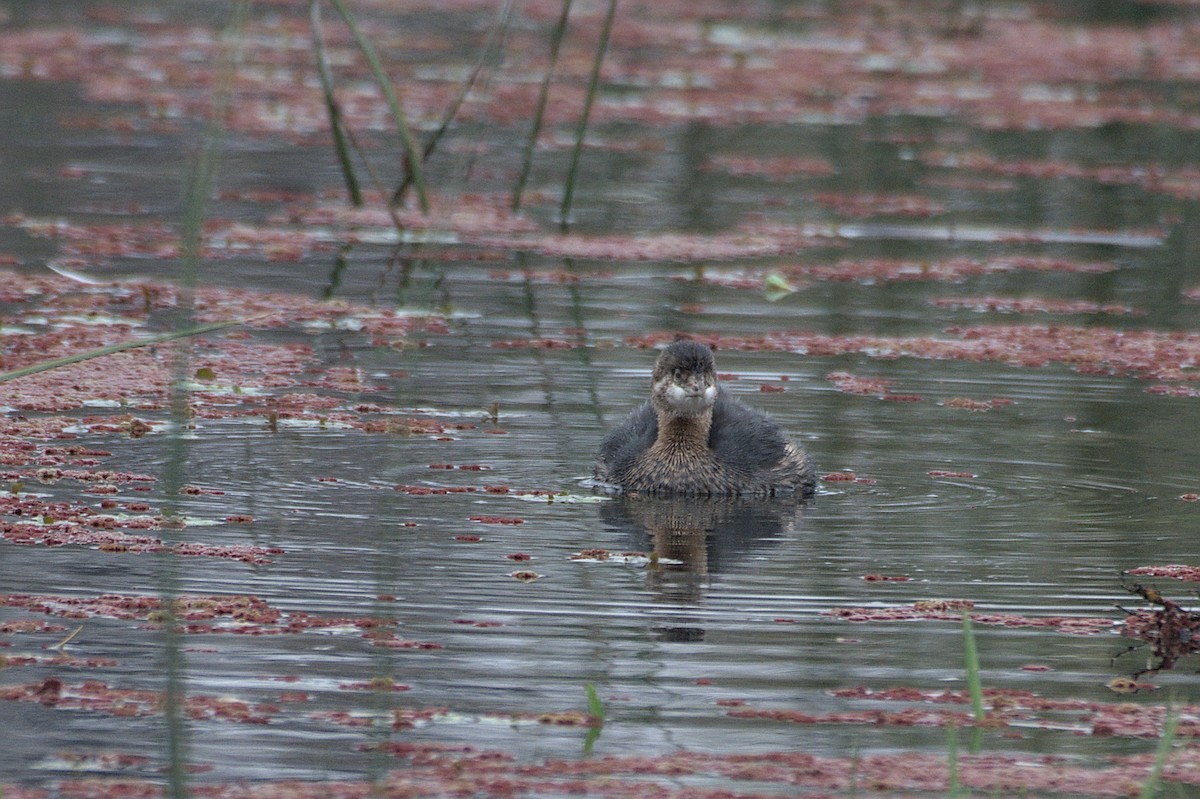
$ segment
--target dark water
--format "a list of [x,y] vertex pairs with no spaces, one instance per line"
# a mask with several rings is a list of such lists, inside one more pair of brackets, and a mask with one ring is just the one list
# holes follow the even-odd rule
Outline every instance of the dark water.
[[[264,544],[284,549],[268,566],[198,558],[184,561],[178,587],[183,594],[253,594],[286,612],[395,619],[400,638],[441,644],[428,650],[375,648],[354,629],[274,636],[211,635],[184,639],[189,692],[274,703],[283,691],[305,692],[267,725],[192,723],[188,760],[213,767],[197,779],[369,776],[383,766],[361,747],[379,734],[316,720],[312,714],[446,706],[450,714],[399,736],[501,748],[525,760],[581,754],[585,732],[495,715],[585,708],[585,684],[604,698],[607,717],[595,754],[803,750],[830,756],[873,751],[946,751],[944,729],[797,724],[729,718],[719,700],[815,713],[847,709],[828,689],[865,685],[963,689],[961,627],[950,621],[848,624],[824,613],[840,607],[969,598],[978,610],[1040,616],[1112,617],[1113,634],[1071,636],[1043,629],[977,628],[985,686],[1107,702],[1111,677],[1138,671],[1142,654],[1111,661],[1127,642],[1116,636],[1117,603],[1138,603],[1121,587],[1120,571],[1195,560],[1200,400],[1147,394],[1148,381],[1082,374],[1060,364],[1038,367],[790,352],[718,352],[718,366],[739,398],[768,411],[814,453],[822,473],[851,470],[871,482],[828,482],[803,508],[785,503],[629,503],[594,500],[585,482],[602,434],[644,397],[653,353],[623,343],[652,330],[753,337],[774,331],[939,336],[944,328],[1001,322],[1191,331],[1200,327],[1200,307],[1180,292],[1200,282],[1196,203],[1084,179],[1017,179],[1012,190],[920,189],[948,207],[937,220],[843,221],[837,245],[785,259],[704,265],[707,275],[826,261],[1026,256],[1113,262],[1115,271],[1084,275],[1016,271],[955,282],[813,282],[772,303],[760,291],[722,287],[695,280],[696,268],[669,263],[576,262],[523,254],[508,269],[567,270],[583,275],[580,284],[495,279],[493,263],[394,261],[391,247],[361,246],[282,267],[253,257],[212,266],[205,278],[219,284],[450,313],[449,333],[427,337],[427,347],[377,350],[353,332],[289,332],[313,345],[327,365],[354,363],[383,390],[361,398],[477,426],[453,438],[368,435],[355,430],[203,421],[187,444],[188,479],[225,492],[181,500],[196,519],[252,514],[253,524],[194,528],[210,544]],[[576,214],[583,231],[719,231],[748,213],[830,224],[829,211],[805,200],[814,191],[913,191],[922,177],[958,173],[925,165],[898,141],[961,140],[1003,158],[1194,165],[1200,141],[1193,130],[1116,125],[1075,131],[993,132],[938,118],[652,131],[662,149],[634,154],[590,152]],[[109,219],[96,209],[135,194],[147,216],[178,211],[179,136],[109,139],[55,127],[64,105],[79,102],[72,85],[0,80],[4,211]],[[55,753],[119,750],[163,758],[161,718],[123,719],[14,702],[1,706],[0,782],[40,784],[62,774]],[[3,591],[90,596],[106,593],[157,595],[164,587],[165,564],[82,548],[0,547]],[[69,648],[120,664],[101,673],[63,674],[63,680],[102,679],[117,688],[161,687],[163,640],[136,622],[90,618]],[[233,136],[222,159],[222,185],[337,187],[337,169],[322,151]],[[828,158],[838,174],[781,183],[696,170],[697,153],[770,155],[795,150]],[[1003,295],[1130,305],[1138,315],[1003,315],[931,305],[932,299]],[[983,750],[1081,755],[1148,751],[1152,743],[1031,729],[1016,738],[989,732]],[[106,467],[160,473],[171,450],[167,435],[96,440],[115,454]],[[894,380],[896,392],[922,395],[922,402],[890,402],[838,392],[824,376],[839,371]],[[568,492],[567,500],[484,493],[412,496],[393,486],[503,485]],[[0,225],[0,245],[32,272],[54,254],[54,244]],[[498,349],[498,339],[583,336],[579,349]],[[661,552],[670,564],[570,559],[584,550]],[[116,259],[103,275],[169,277],[169,265]],[[342,684],[388,675],[411,690],[385,695],[346,691]],[[1195,663],[1156,677],[1164,692],[1193,685]],[[980,414],[941,404],[954,397],[1014,401]],[[55,178],[62,166],[87,163],[103,177],[67,185]],[[45,679],[53,668],[5,669],[0,685]],[[218,201],[211,213],[256,222],[263,210]],[[1058,242],[1012,243],[1012,232],[1059,230]],[[52,638],[15,637],[10,653],[36,650]],[[521,517],[523,525],[483,525],[470,516]],[[515,149],[519,135],[501,129],[494,150]],[[865,574],[907,575],[909,582],[866,583]],[[486,471],[438,471],[439,463],[484,465]],[[57,498],[74,498],[71,485],[38,488]],[[509,574],[529,568],[542,576],[531,584]]]

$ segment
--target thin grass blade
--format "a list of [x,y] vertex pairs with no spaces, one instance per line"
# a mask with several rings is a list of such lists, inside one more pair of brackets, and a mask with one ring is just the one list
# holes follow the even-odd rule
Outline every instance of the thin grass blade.
[[328,63],[321,23],[320,0],[310,0],[310,24],[313,41],[314,57],[325,103],[335,150],[352,203],[356,207],[361,207],[364,202],[359,182],[350,155],[350,148],[344,128],[345,124],[334,91],[332,71]]
[[[450,105],[439,126],[427,140],[422,152],[423,163],[429,159],[441,138],[445,135],[466,99],[478,82],[485,66],[494,58],[495,53],[501,50],[511,22],[513,0],[504,0],[497,17],[497,21],[491,30],[483,49],[466,80]],[[405,194],[412,183],[412,175],[410,171],[392,195],[392,204],[400,204]]]
[[568,226],[580,158],[594,100],[598,91],[601,68],[608,44],[617,8],[617,0],[609,0],[606,14],[592,67],[583,109],[577,126],[575,140],[564,189],[564,193],[560,209],[560,222],[563,227]]
[[966,679],[974,717],[977,722],[981,722],[985,715],[983,704],[979,659],[971,620],[968,612],[963,611],[963,633]]
[[423,175],[421,159],[416,143],[409,129],[408,123],[393,86],[372,44],[363,34],[343,0],[329,0],[342,18],[367,62],[369,67],[387,102],[399,135],[404,152],[405,173],[410,176],[417,192],[420,208],[423,213],[429,213],[429,199]]
[[549,58],[546,73],[541,84],[529,135],[524,148],[520,173],[513,194],[511,206],[514,213],[520,210],[522,196],[532,168],[532,162],[537,140],[540,134],[551,81],[556,67],[573,0],[563,0],[562,12],[552,33]]
[[1158,792],[1162,779],[1162,772],[1173,747],[1180,718],[1180,712],[1176,710],[1169,710],[1156,750],[1155,758],[1152,764],[1150,772],[1139,794],[1139,799],[1152,799]]

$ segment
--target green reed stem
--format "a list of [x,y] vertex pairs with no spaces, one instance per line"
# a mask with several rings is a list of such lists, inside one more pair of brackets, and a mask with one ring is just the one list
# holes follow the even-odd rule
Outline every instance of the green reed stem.
[[971,620],[968,611],[963,611],[963,638],[966,674],[966,679],[974,717],[977,723],[984,719],[985,714],[983,702],[979,659]]
[[[422,152],[423,163],[428,160],[458,114],[462,105],[479,80],[484,68],[501,48],[511,22],[513,0],[504,0],[498,15],[496,24],[491,30],[481,53],[455,99],[451,103],[439,126],[426,142]],[[408,173],[392,195],[393,204],[401,203],[404,195],[412,182],[412,174]]]
[[588,682],[585,686],[585,692],[589,714],[601,724],[605,717],[605,713],[603,705],[593,684]]
[[947,730],[948,738],[948,786],[947,791],[950,798],[955,799],[962,795],[962,788],[960,783],[958,755],[958,731],[956,726],[950,725]]
[[[175,334],[163,334],[178,339],[236,324],[229,321],[195,328],[192,323],[194,292],[198,282],[203,246],[203,226],[214,188],[217,162],[224,140],[226,120],[236,72],[241,60],[245,25],[250,9],[250,0],[239,0],[221,36],[225,45],[216,74],[211,114],[200,150],[192,164],[185,195],[178,277],[180,295]],[[173,799],[187,799],[188,730],[186,716],[186,664],[175,609],[181,581],[178,556],[172,553],[179,534],[172,525],[165,525],[161,535],[168,552],[161,558],[160,593],[166,614],[163,643],[164,699],[168,795]],[[173,353],[170,405],[172,424],[160,486],[164,497],[163,514],[166,519],[178,518],[177,498],[186,478],[188,451],[186,429],[190,415],[190,393],[187,383],[190,371],[190,347],[180,345]]]
[[313,41],[314,55],[330,125],[330,129],[334,142],[335,150],[352,203],[356,207],[361,207],[364,203],[360,186],[350,155],[350,147],[346,135],[340,107],[334,93],[332,70],[328,62],[321,25],[320,0],[310,0],[310,23]]
[[530,174],[537,140],[540,135],[546,105],[548,100],[549,88],[559,55],[573,0],[563,0],[562,10],[551,37],[549,60],[548,66],[540,88],[530,132],[523,151],[522,165],[517,184],[514,190],[511,207],[514,214],[520,210],[522,196]]
[[617,0],[609,0],[608,7],[592,67],[583,109],[577,126],[575,140],[570,163],[568,170],[560,212],[560,224],[567,228],[572,204],[579,162],[594,100],[598,90],[601,67],[607,48],[617,8]]
[[427,214],[429,210],[429,201],[422,170],[422,162],[414,139],[410,132],[406,118],[392,84],[372,44],[362,33],[355,20],[342,0],[329,0],[342,18],[367,62],[370,69],[383,94],[391,112],[405,155],[404,160],[406,176],[410,176],[417,192],[421,211]]
[[158,344],[169,341],[203,334],[242,324],[244,320],[227,320],[169,332],[145,339],[133,340],[95,349],[73,355],[41,362],[30,366],[0,374],[0,383],[73,364],[129,350]]
[[1153,799],[1161,784],[1162,774],[1164,767],[1173,747],[1180,718],[1180,712],[1176,710],[1169,710],[1156,750],[1155,758],[1148,776],[1139,794],[1139,799]]

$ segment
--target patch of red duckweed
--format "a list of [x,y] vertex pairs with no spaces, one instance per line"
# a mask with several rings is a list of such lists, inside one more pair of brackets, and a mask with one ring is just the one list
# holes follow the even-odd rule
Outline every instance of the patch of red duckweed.
[[578,553],[571,555],[569,559],[574,560],[586,560],[605,561],[611,558],[612,554],[609,550],[601,548],[591,548],[583,550]]
[[863,580],[869,582],[906,582],[911,580],[909,576],[899,575],[867,574],[862,577]]
[[1047,672],[1055,670],[1052,667],[1044,664],[1030,663],[1032,664],[1025,664],[1020,667],[1021,670],[1029,672]]
[[224,490],[187,485],[180,489],[180,493],[193,496],[209,495],[216,496],[222,496],[225,494]]
[[[49,678],[44,681],[0,688],[0,701],[36,702],[59,709],[79,710],[119,717],[139,717],[156,715],[162,712],[164,697],[161,692],[154,691],[111,688],[103,682],[90,680],[77,684],[67,684],[56,678]],[[278,708],[271,705],[252,703],[233,698],[193,694],[183,698],[184,712],[192,720],[215,720],[254,724],[268,724],[272,715],[278,713]]]
[[524,583],[534,582],[542,576],[536,572],[529,570],[519,570],[511,573],[510,577]]
[[892,216],[915,217],[932,217],[943,213],[947,210],[943,204],[924,195],[912,194],[854,194],[827,192],[821,192],[812,196],[815,202],[831,209],[840,216],[855,217]]
[[481,536],[473,535],[461,534],[453,537],[456,541],[473,543],[482,541]]
[[379,636],[371,639],[372,646],[394,649],[429,650],[439,650],[444,648],[444,645],[436,642],[412,640],[403,639],[393,636]]
[[922,155],[922,161],[931,166],[953,165],[959,168],[987,174],[1044,180],[1076,179],[1093,181],[1107,185],[1127,185],[1181,199],[1200,199],[1200,170],[1193,168],[1168,167],[1160,164],[1117,164],[1089,165],[1057,159],[1036,160],[1032,159],[1004,160],[982,152],[954,153],[938,148]]
[[915,726],[952,727],[968,726],[974,722],[973,717],[969,713],[921,709],[907,709],[898,711],[868,710],[845,711],[814,714],[791,710],[751,709],[728,710],[727,716],[742,719],[760,719],[786,723],[810,725],[841,724],[911,727]]
[[956,471],[936,470],[929,470],[926,475],[937,478],[958,479],[973,479],[977,477],[976,473]]
[[1180,496],[1180,499],[1187,502],[1195,502],[1200,501],[1200,494],[1192,493],[1185,493]]
[[937,307],[970,309],[969,310],[1019,314],[1038,313],[1065,314],[1105,314],[1114,315],[1133,314],[1131,306],[1113,303],[1098,303],[1082,300],[1061,300],[1045,298],[1008,298],[987,296],[983,297],[934,298],[930,303]]
[[[968,600],[927,600],[916,602],[909,606],[832,608],[823,613],[843,620],[858,623],[925,620],[962,621],[963,613],[973,610],[975,604]],[[1114,628],[1112,619],[1084,617],[1033,617],[1016,614],[971,612],[970,617],[974,623],[1007,627],[1023,627],[1046,628],[1067,634],[1086,635],[1110,631]]]
[[1200,389],[1195,388],[1183,385],[1175,385],[1157,384],[1146,388],[1147,393],[1163,396],[1193,398],[1200,397]]
[[769,384],[761,384],[759,388],[760,392],[767,393],[777,393],[786,391],[785,386],[776,386]]
[[525,553],[512,553],[505,556],[507,559],[519,562],[528,561],[532,559],[532,555]]
[[394,487],[394,490],[410,495],[418,496],[437,495],[444,495],[464,493],[472,493],[478,490],[472,486],[452,486],[438,487],[401,484]]
[[375,419],[363,421],[360,428],[365,432],[372,433],[383,433],[405,435],[440,435],[445,431],[445,427],[432,419],[404,418],[406,419]]
[[397,692],[404,692],[410,689],[408,685],[397,683],[392,677],[376,677],[368,681],[364,681],[347,683],[339,683],[339,690],[366,691]]
[[490,515],[476,515],[469,517],[469,520],[485,524],[512,525],[524,524],[525,519],[517,517],[506,517]]
[[849,483],[869,485],[877,483],[873,478],[860,477],[853,471],[827,473],[820,478],[823,482],[842,483]]
[[860,395],[882,395],[888,393],[895,382],[885,378],[873,377],[860,377],[847,372],[833,372],[826,375],[826,379],[834,385],[837,390],[844,393]]
[[1187,582],[1200,582],[1200,567],[1180,564],[1157,566],[1143,566],[1128,570],[1127,574],[1141,576],[1164,577]]
[[47,633],[58,633],[65,632],[66,627],[60,624],[55,624],[38,620],[14,620],[0,623],[0,634]]
[[824,177],[833,175],[836,171],[832,163],[823,158],[794,156],[763,156],[723,154],[715,154],[709,156],[704,166],[705,169],[721,171],[735,176],[746,177],[759,177],[776,180],[790,180],[797,177]]
[[[161,539],[152,536],[122,532],[119,528],[130,530],[150,530],[167,526],[162,516],[145,515],[120,517],[97,512],[86,506],[60,502],[47,502],[25,495],[0,495],[0,513],[20,521],[0,521],[0,536],[14,544],[50,546],[80,545],[94,547],[109,553],[160,553],[169,551],[179,555],[230,559],[255,564],[271,563],[272,556],[284,553],[282,548],[254,545],[211,545],[195,542],[182,542],[167,546]],[[56,469],[56,480],[69,475]]]
[[993,401],[989,400],[984,401],[961,397],[955,397],[944,400],[940,404],[944,407],[965,410],[975,412],[985,412],[997,407]]

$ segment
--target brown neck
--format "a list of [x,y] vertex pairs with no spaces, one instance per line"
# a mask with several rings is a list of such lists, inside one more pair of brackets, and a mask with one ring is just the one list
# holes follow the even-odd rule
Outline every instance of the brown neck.
[[709,433],[712,421],[711,411],[692,417],[683,417],[659,411],[657,415],[658,419],[658,432],[654,447],[680,451],[707,451]]

